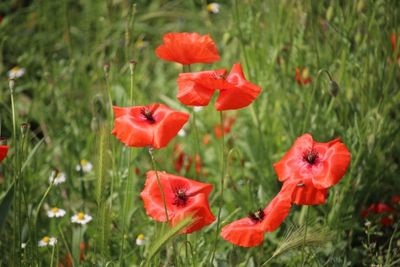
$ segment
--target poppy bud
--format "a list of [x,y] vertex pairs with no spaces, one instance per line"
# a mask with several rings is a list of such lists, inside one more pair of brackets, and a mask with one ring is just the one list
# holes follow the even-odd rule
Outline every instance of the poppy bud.
[[136,67],[137,62],[133,60],[132,59],[129,63],[129,65],[131,74],[132,76]]
[[26,135],[29,131],[30,127],[30,124],[28,123],[22,123],[20,126],[22,135]]
[[110,68],[110,64],[109,63],[105,63],[103,66],[103,69],[106,76],[108,79]]
[[336,81],[332,80],[331,80],[329,84],[329,93],[331,96],[336,97],[339,91],[339,86]]

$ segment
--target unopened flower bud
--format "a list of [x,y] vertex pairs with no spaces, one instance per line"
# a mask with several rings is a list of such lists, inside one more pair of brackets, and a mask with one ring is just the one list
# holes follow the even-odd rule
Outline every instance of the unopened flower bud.
[[132,73],[132,76],[136,67],[137,62],[133,60],[132,59],[129,63],[131,75]]
[[110,64],[109,63],[105,63],[103,66],[103,69],[106,76],[107,78],[109,76],[110,68]]
[[28,123],[22,123],[20,126],[22,135],[26,135],[28,132],[30,128],[30,124]]
[[336,97],[339,92],[339,86],[336,81],[332,80],[331,80],[329,84],[329,94],[334,97]]

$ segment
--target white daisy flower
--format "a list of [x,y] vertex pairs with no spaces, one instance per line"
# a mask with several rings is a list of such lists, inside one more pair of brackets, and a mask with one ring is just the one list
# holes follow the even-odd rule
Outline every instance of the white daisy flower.
[[183,137],[187,136],[186,135],[186,131],[183,129],[182,129],[178,132],[178,136]]
[[38,246],[41,247],[49,246],[53,246],[57,243],[57,239],[54,237],[44,236],[46,237],[44,237],[38,242]]
[[214,2],[207,5],[207,11],[211,13],[216,14],[220,12],[220,4]]
[[91,172],[93,168],[93,167],[92,163],[84,159],[82,159],[81,161],[80,159],[80,163],[76,166],[76,171],[81,171],[81,170],[85,173]]
[[51,208],[51,209],[47,211],[47,214],[49,218],[58,217],[56,218],[65,216],[66,212],[65,210],[55,207]]
[[136,241],[136,245],[141,246],[145,245],[146,244],[146,240],[144,235],[143,234],[139,234],[137,237]]
[[203,107],[201,106],[194,106],[193,110],[195,111],[193,112],[199,112],[203,110]]
[[22,77],[25,73],[25,68],[21,68],[17,66],[13,67],[8,73],[9,80],[10,79],[16,79]]
[[83,213],[85,212],[79,212],[70,218],[72,223],[76,223],[84,225],[91,221],[93,217],[88,214]]
[[54,183],[54,185],[58,185],[65,182],[66,181],[66,177],[65,173],[54,170],[53,170],[50,177],[49,176],[49,181],[50,183]]
[[21,243],[21,249],[27,248],[26,247],[27,244],[26,243]]

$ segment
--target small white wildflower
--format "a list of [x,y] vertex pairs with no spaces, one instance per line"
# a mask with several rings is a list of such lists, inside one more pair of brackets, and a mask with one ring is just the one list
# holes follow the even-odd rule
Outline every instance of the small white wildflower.
[[194,112],[199,112],[203,110],[203,107],[201,106],[196,106],[193,108]]
[[17,66],[13,67],[8,73],[9,80],[10,79],[16,79],[22,77],[25,73],[25,68],[21,68]]
[[21,243],[21,249],[27,248],[26,247],[27,244],[26,243]]
[[54,170],[53,170],[50,177],[49,176],[49,181],[50,183],[54,183],[54,185],[57,185],[65,182],[66,181],[66,177],[65,173]]
[[178,136],[183,137],[187,136],[186,135],[186,131],[183,129],[182,129],[178,132]]
[[218,14],[220,11],[220,4],[218,3],[213,2],[213,3],[208,4],[207,7],[207,11],[214,14]]
[[53,246],[57,243],[57,239],[54,237],[44,236],[46,237],[44,237],[38,242],[38,246],[41,247],[49,246]]
[[72,223],[76,223],[84,225],[91,221],[93,217],[88,214],[83,213],[85,212],[79,212],[70,218]]
[[65,216],[66,212],[65,210],[55,207],[54,207],[47,211],[48,218],[49,217],[51,218],[56,217],[61,217]]
[[80,159],[80,163],[76,166],[76,171],[80,171],[82,169],[83,172],[88,173],[92,171],[93,167],[92,163],[84,159],[82,159],[81,161]]
[[143,234],[139,234],[137,237],[136,241],[136,245],[141,246],[145,245],[146,244],[146,240],[144,235]]

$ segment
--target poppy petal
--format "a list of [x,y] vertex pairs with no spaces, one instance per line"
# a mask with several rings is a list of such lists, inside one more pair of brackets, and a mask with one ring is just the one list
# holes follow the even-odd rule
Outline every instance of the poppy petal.
[[226,73],[225,68],[220,70],[210,71],[205,71],[190,73],[183,73],[179,74],[177,81],[178,85],[178,90],[177,97],[179,101],[183,104],[190,106],[204,106],[208,105],[216,89],[221,88],[227,86],[224,77]]
[[227,225],[222,228],[221,233],[222,238],[236,245],[244,247],[253,247],[262,244],[264,237],[264,232],[261,226],[261,224],[253,222],[250,218],[242,218]]
[[251,104],[260,93],[262,89],[256,85],[251,83],[246,80],[243,73],[241,64],[238,63],[233,66],[231,71],[225,80],[230,84],[225,88],[221,88],[220,93],[216,101],[215,106],[218,111],[226,110],[230,110],[243,108]]
[[184,65],[188,65],[196,63],[212,63],[218,61],[220,57],[219,56],[217,48],[214,42],[209,35],[201,35],[197,33],[187,33],[185,32],[179,33],[171,32],[173,33],[168,33],[163,36],[164,44],[160,45],[155,51],[157,56],[162,59],[169,61],[176,62],[180,63]]
[[6,156],[7,156],[9,147],[7,146],[1,145],[0,148],[0,162],[2,162]]

